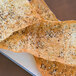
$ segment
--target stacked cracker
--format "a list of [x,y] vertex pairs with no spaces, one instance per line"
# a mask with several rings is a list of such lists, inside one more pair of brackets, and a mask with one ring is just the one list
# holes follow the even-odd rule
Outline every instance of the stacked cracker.
[[[3,2],[3,0],[2,0],[1,7],[2,5],[1,10],[3,14],[2,16],[1,14],[1,23],[2,21],[0,28],[0,47],[1,49],[5,49],[16,52],[27,52],[35,56],[36,63],[39,70],[42,74],[42,76],[75,76],[76,74],[75,69],[76,71],[76,50],[75,52],[76,48],[76,21],[72,20],[73,21],[58,21],[58,20],[55,16],[51,11],[43,0],[8,0]],[[3,5],[5,5],[4,7],[3,9]],[[4,11],[6,12],[3,12]],[[10,11],[12,12],[9,12]],[[7,14],[8,13],[10,14]],[[6,14],[8,15],[5,15]]]

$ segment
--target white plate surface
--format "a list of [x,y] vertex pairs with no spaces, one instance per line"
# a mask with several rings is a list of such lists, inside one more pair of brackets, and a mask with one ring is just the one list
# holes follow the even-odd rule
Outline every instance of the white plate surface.
[[27,53],[15,53],[11,51],[0,49],[0,52],[6,56],[11,60],[21,67],[25,70],[32,74],[34,76],[41,76],[41,75],[36,66],[36,64],[33,56]]

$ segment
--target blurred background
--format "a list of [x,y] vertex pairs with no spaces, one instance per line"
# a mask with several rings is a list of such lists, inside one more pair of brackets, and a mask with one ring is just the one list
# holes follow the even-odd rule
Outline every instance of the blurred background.
[[[49,7],[54,13],[59,20],[76,20],[76,0],[45,0]],[[1,54],[0,55],[0,76],[31,76],[31,75],[21,68],[11,61]]]
[[59,20],[76,20],[76,0],[45,0],[45,1],[48,5],[49,7]]

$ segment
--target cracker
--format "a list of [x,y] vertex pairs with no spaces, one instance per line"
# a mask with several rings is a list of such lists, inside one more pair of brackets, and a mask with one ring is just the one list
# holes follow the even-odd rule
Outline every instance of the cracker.
[[50,61],[55,61],[70,65],[76,65],[76,51],[75,53],[76,47],[76,36],[75,38],[76,34],[75,36],[76,32],[76,21],[41,21],[40,23],[32,25],[33,26],[29,26],[16,32],[11,36],[5,40],[0,43],[0,48],[10,50],[16,52],[26,52],[30,53],[35,56],[43,58]]
[[59,63],[59,62],[52,61],[44,60],[45,59],[35,57],[37,67],[40,72],[41,72],[42,76],[76,76],[76,66],[71,66]]
[[0,42],[5,39],[9,37],[12,33],[26,27],[35,23],[39,21],[40,17],[39,16],[36,12],[31,5],[28,0],[1,0],[0,3]]
[[36,11],[41,17],[42,18],[45,20],[58,21],[58,20],[55,15],[49,8],[45,2],[44,0],[30,0],[30,2],[33,7]]

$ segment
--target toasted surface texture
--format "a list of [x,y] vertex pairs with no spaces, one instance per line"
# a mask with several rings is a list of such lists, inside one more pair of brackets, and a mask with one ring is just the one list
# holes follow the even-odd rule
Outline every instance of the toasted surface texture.
[[76,42],[75,44],[76,40],[76,21],[41,21],[40,23],[32,25],[33,26],[29,26],[26,28],[14,33],[14,34],[5,40],[0,43],[0,48],[10,50],[16,52],[27,52],[33,54],[35,56],[43,58],[47,60],[53,61],[57,61],[65,64],[72,65],[76,65],[76,51],[75,53],[76,47]]
[[60,62],[56,62],[45,60],[44,59],[35,57],[36,62],[38,70],[41,72],[42,76],[76,76],[76,66],[71,66],[59,63]]
[[31,5],[28,0],[0,0],[0,42],[5,39],[9,37],[14,31],[18,31],[20,29],[25,28],[25,27],[35,23],[39,20],[39,15],[35,12],[37,11],[34,11],[33,7]]
[[30,0],[30,2],[33,7],[40,16],[45,20],[57,21],[58,20],[51,10],[49,8],[45,2],[44,0]]

